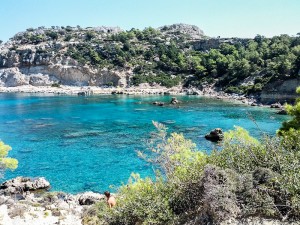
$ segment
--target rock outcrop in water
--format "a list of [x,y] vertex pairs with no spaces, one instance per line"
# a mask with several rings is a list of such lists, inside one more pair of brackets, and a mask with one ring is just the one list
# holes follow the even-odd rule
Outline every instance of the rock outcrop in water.
[[209,140],[213,142],[217,142],[223,140],[224,136],[223,132],[221,128],[216,128],[213,130],[209,132],[211,133],[206,134],[205,137],[208,141]]
[[172,97],[170,104],[176,105],[176,104],[180,103],[180,102],[176,97]]

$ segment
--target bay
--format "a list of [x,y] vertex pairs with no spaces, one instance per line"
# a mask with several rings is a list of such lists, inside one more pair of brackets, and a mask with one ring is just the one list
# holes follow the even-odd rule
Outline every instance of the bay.
[[142,150],[146,148],[146,143],[155,129],[151,121],[156,121],[164,124],[168,127],[168,131],[182,133],[198,145],[199,149],[209,151],[215,146],[204,139],[204,135],[214,128],[219,127],[226,131],[232,129],[236,125],[241,126],[249,130],[250,134],[258,138],[264,133],[273,135],[287,116],[277,115],[274,110],[266,108],[252,107],[226,101],[196,96],[176,96],[183,103],[178,105],[166,105],[162,107],[151,104],[155,101],[171,102],[171,96],[141,96],[111,95],[79,97],[75,96],[68,96],[2,93],[0,97],[0,139],[13,148],[9,156],[19,159],[19,167],[13,172],[7,171],[1,181],[18,176],[44,177],[50,181],[53,191],[61,191],[76,193],[86,191],[94,191],[115,190],[110,185],[116,187],[126,182],[132,172],[140,173],[142,177],[153,176],[153,167],[137,157],[136,150]]

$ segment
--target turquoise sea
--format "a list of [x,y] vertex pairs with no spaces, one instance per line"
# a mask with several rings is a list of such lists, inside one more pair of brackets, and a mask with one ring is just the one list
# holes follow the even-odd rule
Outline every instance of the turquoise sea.
[[[75,96],[70,96],[18,94],[0,94],[0,139],[13,148],[9,156],[19,159],[19,168],[13,172],[7,171],[1,181],[17,176],[27,176],[34,177],[43,176],[50,181],[53,191],[64,191],[74,193],[86,191],[105,191],[111,184],[116,187],[122,183],[126,183],[132,172],[138,172],[142,176],[153,175],[153,168],[137,157],[136,150],[141,150],[146,147],[145,143],[149,138],[151,132],[155,130],[152,124],[153,120],[166,124],[170,132],[181,132],[196,143],[199,149],[209,150],[213,149],[213,144],[204,139],[204,135],[212,129],[218,127],[226,130],[233,129],[234,124],[247,128],[253,136],[260,137],[263,132],[273,135],[287,117],[275,114],[271,109],[247,106],[235,103],[195,96],[177,96],[183,103],[179,105],[169,105],[162,107],[152,105],[152,101],[163,101],[167,102],[171,101],[171,96],[122,96],[118,95],[81,97]],[[252,121],[250,117],[254,118],[258,126]]]

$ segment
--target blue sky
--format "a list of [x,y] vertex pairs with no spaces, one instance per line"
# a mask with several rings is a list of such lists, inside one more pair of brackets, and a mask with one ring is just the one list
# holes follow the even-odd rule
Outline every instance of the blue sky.
[[186,23],[196,25],[202,29],[206,35],[214,37],[218,36],[225,37],[253,37],[257,34],[271,36],[283,34],[296,35],[300,30],[300,0],[1,0],[0,17],[0,39],[5,41],[19,31],[23,31],[30,27],[44,26],[49,27],[53,25],[64,26],[69,25],[73,26],[80,25],[81,27],[106,25],[107,26],[118,26],[126,30],[133,27],[141,29],[148,27],[158,27],[164,25],[176,23]]

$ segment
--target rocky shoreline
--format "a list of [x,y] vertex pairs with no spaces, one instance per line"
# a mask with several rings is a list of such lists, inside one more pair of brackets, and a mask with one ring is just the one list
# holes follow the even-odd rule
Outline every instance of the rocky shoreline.
[[74,195],[61,192],[49,192],[46,190],[50,187],[50,183],[46,179],[42,178],[31,179],[31,178],[19,177],[12,179],[5,182],[0,185],[0,225],[50,225],[80,225],[85,212],[96,203],[105,200],[104,195],[92,192],[87,192]]
[[59,87],[45,86],[37,86],[27,85],[12,87],[6,87],[0,86],[0,93],[23,93],[34,94],[57,95],[76,95],[80,96],[99,95],[109,95],[113,94],[120,95],[174,95],[172,96],[181,95],[196,95],[216,99],[227,101],[235,102],[243,104],[250,106],[261,107],[269,107],[277,109],[277,114],[285,115],[287,114],[284,108],[284,106],[279,103],[267,104],[263,104],[258,101],[254,96],[250,97],[243,95],[233,94],[229,94],[222,91],[217,91],[213,88],[210,87],[200,90],[196,88],[184,88],[181,86],[177,86],[172,88],[168,88],[160,86],[151,87],[147,84],[143,84],[138,87],[130,87],[126,88],[118,87],[107,87],[85,86],[74,86],[60,85]]
[[22,86],[10,87],[6,87],[0,86],[0,93],[28,93],[45,94],[68,95],[108,95],[113,94],[136,95],[196,95],[214,98],[219,99],[225,99],[239,101],[245,104],[252,105],[257,104],[254,106],[263,106],[262,104],[258,104],[256,98],[249,98],[245,96],[234,94],[228,94],[224,92],[219,92],[214,90],[210,88],[200,90],[196,88],[185,88],[178,86],[172,88],[168,88],[159,86],[151,87],[147,85],[136,87],[120,88],[122,87],[106,87],[84,86],[73,86],[61,85],[58,87],[44,86],[40,86],[24,85]]
[[145,87],[141,88],[137,87],[124,88],[116,87],[106,87],[84,86],[74,86],[60,85],[59,87],[43,86],[39,86],[23,85],[25,86],[7,87],[0,87],[0,93],[29,93],[50,94],[73,95],[104,95],[115,94],[138,95],[156,95],[165,94],[184,95],[185,91],[181,88],[175,87],[176,88],[154,87],[155,88],[149,87]]

